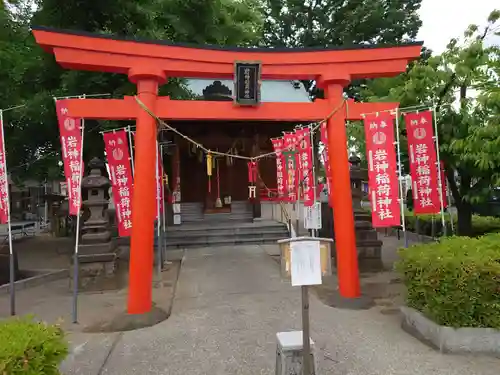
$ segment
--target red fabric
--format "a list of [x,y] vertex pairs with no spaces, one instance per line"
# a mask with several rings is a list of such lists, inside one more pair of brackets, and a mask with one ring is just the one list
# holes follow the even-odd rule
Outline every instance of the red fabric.
[[415,214],[434,214],[439,213],[441,209],[440,205],[437,158],[434,139],[432,117],[432,111],[417,112],[405,114],[405,120],[407,132],[408,144],[408,151],[410,162],[410,172],[412,180],[412,188],[414,200],[414,208]]
[[250,184],[256,184],[257,180],[257,163],[253,161],[247,163],[248,169],[248,180]]
[[1,117],[0,118],[0,223],[4,224],[8,223],[9,215],[9,188],[6,160],[3,125]]
[[312,149],[310,129],[308,128],[304,128],[296,131],[297,141],[299,175],[299,179],[302,183],[301,200],[303,200],[305,206],[313,206],[315,199],[315,182],[313,176],[313,164]]
[[326,176],[326,180],[328,199],[329,206],[332,207],[331,192],[331,170],[329,161],[328,148],[327,122],[325,121],[320,124],[320,139],[324,146],[322,153],[324,164]]
[[274,150],[276,153],[277,182],[277,192],[279,200],[284,200],[285,195],[288,190],[288,181],[285,177],[285,158],[282,152],[284,148],[284,139],[282,138],[271,139],[273,146]]
[[64,166],[65,176],[67,183],[69,202],[69,215],[79,215],[81,204],[81,176],[83,172],[83,163],[81,162],[82,144],[82,138],[81,119],[73,118],[69,116],[65,100],[56,101],[57,116],[60,133],[60,138],[62,149],[62,154]]
[[131,235],[132,222],[131,218],[132,214],[132,207],[133,179],[131,171],[130,158],[127,136],[125,130],[121,130],[116,132],[108,132],[103,134],[106,152],[112,185],[113,199],[115,206],[118,230],[121,237],[126,237]]
[[[286,173],[285,177],[287,182],[286,200],[290,202],[296,202],[298,197],[297,195],[299,179],[298,181],[298,161],[297,154],[294,156],[285,156],[286,168]],[[284,138],[284,146],[285,152],[295,151],[297,147],[297,137],[295,133],[285,133]]]
[[368,171],[369,187],[369,191],[372,209],[372,220],[374,228],[397,226],[401,224],[401,212],[399,198],[399,185],[396,170],[397,162],[394,141],[394,132],[393,117],[389,112],[385,112],[379,115],[370,115],[365,117],[364,122],[366,141],[366,153],[369,166]]

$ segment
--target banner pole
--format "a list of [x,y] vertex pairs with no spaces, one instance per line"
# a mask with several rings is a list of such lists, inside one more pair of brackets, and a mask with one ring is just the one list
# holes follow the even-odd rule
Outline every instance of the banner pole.
[[81,127],[82,132],[81,142],[80,157],[79,188],[79,199],[78,206],[79,204],[79,209],[76,220],[76,233],[74,255],[74,261],[73,284],[73,304],[72,309],[73,323],[76,324],[78,323],[78,293],[79,271],[79,264],[78,253],[79,241],[80,227],[82,198],[81,189],[83,170],[83,151],[84,133],[85,119],[81,118]]
[[[312,165],[312,170],[313,184],[312,182],[314,201],[313,206],[315,210],[317,207],[317,190],[316,171],[314,149],[314,139],[313,126],[309,124],[310,134],[311,155],[312,159],[311,161]],[[313,229],[312,232],[313,237],[317,237],[318,233],[318,229]],[[304,221],[305,223],[305,219],[304,217]]]
[[130,124],[127,128],[129,143],[130,157],[131,161],[131,165],[132,177],[134,177],[134,160],[133,145],[133,141],[131,128]]
[[400,140],[399,121],[399,108],[396,108],[396,114],[395,118],[396,126],[396,139],[398,159],[398,175],[400,196],[400,200],[401,220],[404,239],[404,245],[406,249],[408,246],[408,238],[406,229],[405,214],[405,210],[403,188],[403,182],[401,154]]
[[0,109],[0,124],[1,128],[2,148],[2,152],[4,156],[4,171],[5,175],[7,191],[6,195],[7,199],[6,201],[7,209],[8,238],[9,248],[9,278],[10,300],[10,312],[11,316],[16,315],[15,290],[15,261],[12,242],[11,216],[10,211],[10,199],[8,185],[8,178],[6,157],[5,146],[4,127],[3,114],[4,111]]
[[437,158],[438,185],[440,201],[441,219],[442,220],[443,234],[446,238],[447,234],[447,230],[445,218],[444,213],[444,200],[442,188],[441,168],[440,155],[439,145],[438,130],[437,123],[436,108],[435,105],[432,109],[434,126],[435,137],[434,138],[436,150]]

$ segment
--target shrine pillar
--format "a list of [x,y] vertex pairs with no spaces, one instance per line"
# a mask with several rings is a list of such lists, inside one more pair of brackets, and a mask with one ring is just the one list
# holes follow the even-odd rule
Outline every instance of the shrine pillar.
[[[360,285],[355,233],[355,226],[352,199],[347,145],[346,124],[346,110],[345,104],[327,121],[328,150],[331,172],[331,201],[333,205],[333,210],[338,278],[340,295],[345,298],[360,298]],[[332,109],[337,108],[343,101],[343,88],[350,82],[349,78],[341,80],[330,80],[321,82],[327,99]]]
[[[130,254],[129,277],[128,314],[141,314],[149,312],[152,307],[152,294],[154,231],[154,225],[156,214],[156,153],[157,127],[156,120],[142,108],[138,108],[136,123],[135,150],[135,163],[134,188],[132,202],[132,228]],[[154,113],[157,98],[159,85],[165,82],[165,74],[161,71],[146,69],[131,69],[129,73],[129,80],[137,85],[137,97]]]

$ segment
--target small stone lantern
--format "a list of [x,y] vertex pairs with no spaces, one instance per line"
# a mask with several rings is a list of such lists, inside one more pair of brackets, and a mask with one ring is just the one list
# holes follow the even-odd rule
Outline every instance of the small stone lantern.
[[360,267],[363,270],[375,270],[383,268],[381,255],[382,241],[378,240],[377,231],[372,227],[371,214],[361,207],[361,202],[364,195],[362,188],[362,183],[368,179],[368,171],[360,167],[361,159],[354,155],[349,158],[350,166],[350,173],[352,197],[355,225],[356,242]]
[[82,196],[87,198],[82,201],[85,212],[82,219],[85,218],[81,229],[81,238],[78,250],[79,252],[78,257],[80,264],[80,268],[79,287],[85,290],[90,290],[115,289],[118,281],[115,276],[117,261],[117,257],[115,251],[116,247],[111,237],[107,212],[109,201],[108,191],[110,186],[110,181],[106,176],[106,170],[104,162],[98,158],[93,158],[88,165],[90,173],[82,179]]

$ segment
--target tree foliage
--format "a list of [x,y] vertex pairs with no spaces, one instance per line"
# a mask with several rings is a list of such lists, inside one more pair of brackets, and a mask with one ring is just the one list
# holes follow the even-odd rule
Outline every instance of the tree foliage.
[[[100,33],[104,33],[151,39],[163,39],[175,42],[226,45],[255,45],[260,38],[263,21],[258,2],[254,0],[122,0],[97,1],[63,0],[19,0],[8,3],[0,1],[0,85],[8,90],[0,90],[0,109],[22,104],[26,105],[21,109],[5,112],[5,128],[10,171],[14,177],[51,178],[62,173],[57,163],[60,158],[60,146],[53,97],[87,94],[110,94],[112,98],[135,94],[135,86],[129,83],[126,76],[114,74],[63,70],[54,60],[53,56],[43,51],[35,42],[30,30],[30,24]],[[102,156],[103,146],[99,130],[118,125],[105,121],[86,121],[84,158],[88,159],[94,156]],[[182,80],[176,79],[161,87],[160,94],[175,98],[190,97]]]
[[[445,164],[445,170],[450,189],[458,211],[458,229],[460,234],[470,234],[471,226],[472,204],[485,200],[493,187],[498,186],[500,179],[500,92],[500,46],[488,46],[484,42],[487,37],[493,34],[498,35],[500,11],[492,11],[485,27],[471,25],[465,33],[462,41],[455,39],[451,40],[445,52],[414,64],[408,72],[396,78],[376,80],[364,90],[365,97],[372,100],[392,100],[399,101],[402,107],[421,105],[435,106],[437,114],[437,124],[441,158]],[[401,135],[404,141],[404,130]],[[404,142],[402,148],[406,148]]]

